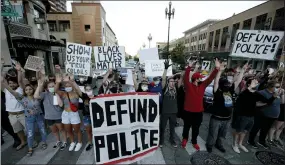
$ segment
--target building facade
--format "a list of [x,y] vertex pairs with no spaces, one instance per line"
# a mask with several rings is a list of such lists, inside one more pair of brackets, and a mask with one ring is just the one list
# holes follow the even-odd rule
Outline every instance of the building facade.
[[[218,56],[228,59],[228,65],[235,66],[246,60],[239,58],[233,58],[229,57],[233,44],[235,35],[237,30],[240,29],[263,30],[282,31],[284,32],[284,1],[277,1],[271,0],[266,2],[245,11],[213,24],[208,28],[209,35],[207,43],[208,47],[208,52],[207,56]],[[259,70],[263,70],[268,64],[272,67],[276,68],[278,63],[278,59],[281,55],[284,38],[278,52],[276,56],[277,57],[275,61],[255,60],[253,62],[253,68]]]
[[184,37],[179,37],[181,38],[175,39],[169,42],[169,51],[171,51],[179,44],[183,44],[184,46],[184,41],[185,41]]
[[185,52],[189,53],[198,52],[207,51],[208,46],[207,43],[208,33],[209,27],[213,24],[219,20],[211,19],[209,19],[191,28],[184,32],[185,46]]
[[[1,52],[9,52],[9,54],[4,54],[4,59],[14,59],[19,62],[20,62],[23,67],[29,55],[37,56],[44,58],[46,72],[49,73],[53,72],[54,67],[54,63],[51,54],[51,46],[64,46],[66,45],[56,42],[50,41],[49,36],[49,31],[48,26],[46,20],[46,13],[50,11],[50,6],[48,2],[43,0],[27,0],[23,1],[19,0],[15,1],[10,0],[3,0],[1,4],[1,18],[2,28],[4,25],[4,31],[1,29],[2,34],[5,32],[4,38],[0,37],[2,42],[7,43],[1,48]],[[26,71],[27,76],[31,76],[35,73],[32,71]],[[9,61],[4,61],[7,62],[8,66]]]
[[[72,42],[82,44],[84,45],[99,46],[116,45],[117,41],[115,34],[111,28],[106,21],[106,13],[103,7],[99,2],[95,3],[89,3],[83,2],[85,3],[71,3],[72,7],[72,12],[50,12],[47,16],[49,26],[50,34],[50,38],[53,40],[59,40],[65,43],[68,42]],[[65,48],[54,47],[53,50],[60,53],[58,54],[54,52],[54,56],[60,57],[58,58],[59,63],[63,64],[65,60]],[[60,49],[59,51],[56,49]]]
[[50,5],[50,12],[66,12],[66,0],[48,0]]

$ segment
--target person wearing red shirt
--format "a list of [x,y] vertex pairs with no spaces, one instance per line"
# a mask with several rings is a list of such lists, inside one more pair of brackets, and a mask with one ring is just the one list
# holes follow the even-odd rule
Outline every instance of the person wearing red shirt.
[[184,122],[183,133],[182,147],[185,148],[188,140],[189,132],[191,126],[192,128],[192,143],[193,147],[197,150],[201,150],[198,144],[197,143],[197,138],[199,134],[199,128],[202,122],[203,116],[204,107],[203,106],[203,98],[206,87],[213,81],[217,74],[219,70],[221,64],[218,59],[215,59],[215,68],[211,73],[209,77],[204,81],[202,81],[203,76],[198,72],[195,73],[191,72],[191,68],[194,63],[192,62],[188,64],[190,65],[186,68],[185,72],[184,81],[185,90],[184,111],[183,118]]

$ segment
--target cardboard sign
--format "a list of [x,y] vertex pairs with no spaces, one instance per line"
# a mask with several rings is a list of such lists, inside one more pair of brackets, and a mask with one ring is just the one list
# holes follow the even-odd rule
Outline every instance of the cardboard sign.
[[31,70],[34,71],[38,71],[40,70],[43,63],[43,58],[35,56],[29,55],[25,65],[24,68],[25,69]]
[[[162,76],[165,68],[164,65],[164,60],[146,60],[145,63],[145,75],[148,76],[153,77],[158,76]],[[167,71],[167,76],[172,76],[172,66],[170,66]],[[171,59],[169,63],[172,64]]]
[[247,30],[237,30],[237,32],[235,38],[233,49],[232,48],[231,56],[240,57],[259,59],[274,60],[276,53],[277,53],[280,42],[283,38],[284,32],[272,31]]
[[158,147],[159,143],[159,95],[152,93],[128,93],[124,94],[112,94],[101,96],[94,98],[90,101],[92,127],[94,147],[95,164],[130,164],[153,154]]
[[158,49],[156,48],[151,48],[147,49],[143,49],[139,51],[139,60],[142,65],[143,62],[144,64],[146,60],[159,60],[159,58]]
[[205,59],[202,63],[201,70],[204,70],[209,71],[211,66],[211,61],[206,61]]
[[67,42],[66,51],[66,73],[70,73],[74,75],[90,76],[90,72],[91,60],[92,47],[74,43]]
[[94,51],[95,65],[96,69],[102,70],[106,70],[110,68],[116,68],[125,67],[125,48],[122,46],[96,46],[94,47]]

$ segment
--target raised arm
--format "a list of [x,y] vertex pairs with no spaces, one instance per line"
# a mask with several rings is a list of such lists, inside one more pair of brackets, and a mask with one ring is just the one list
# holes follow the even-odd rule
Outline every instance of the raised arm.
[[135,90],[139,89],[138,88],[138,85],[135,74],[135,73],[134,69],[132,72],[133,76],[132,76]]
[[22,95],[17,92],[16,92],[12,89],[10,88],[6,80],[7,79],[2,79],[1,81],[1,85],[3,89],[7,89],[16,99],[21,100],[22,99]]
[[38,79],[38,85],[36,90],[34,94],[34,98],[36,99],[40,99],[40,93],[43,89],[43,85],[44,81],[40,79]]
[[70,74],[67,76],[69,76],[69,80],[73,88],[74,90],[75,88],[76,93],[80,96],[78,97],[82,97],[82,92],[78,85],[77,84],[74,79],[74,75]]
[[234,90],[237,89],[242,80],[244,76],[245,71],[247,70],[249,65],[247,64],[249,63],[246,63],[241,70],[239,74],[238,76],[237,74],[237,77],[234,82]]
[[102,84],[105,84],[108,79],[108,76],[112,73],[112,69],[109,69],[106,73],[103,78]]
[[191,70],[192,66],[198,61],[190,61],[187,68],[185,69],[184,78],[184,85],[185,85],[189,84],[191,80],[190,80],[192,76],[195,72],[191,73]]
[[17,70],[17,77],[19,86],[23,89],[24,89],[24,85],[25,87],[24,83],[23,79],[24,81],[23,72],[21,71],[21,67],[20,63],[17,62],[16,65],[15,69]]
[[221,75],[225,69],[226,65],[226,63],[222,63],[220,67],[220,69],[217,74],[214,80],[214,89],[213,87],[214,93],[218,90],[219,86],[219,82]]
[[203,80],[202,85],[204,85],[206,87],[213,81],[219,71],[221,64],[220,62],[216,57],[215,62],[215,68],[211,73],[209,77],[204,81]]
[[57,94],[55,94],[57,98],[58,105],[59,107],[63,107],[63,102],[59,95]]
[[57,74],[55,75],[56,77],[55,90],[54,88],[56,94],[57,93],[59,92],[59,88],[61,81],[62,83],[62,78],[61,74]]
[[167,79],[166,81],[167,72],[168,68],[173,64],[170,64],[168,58],[166,61],[165,59],[164,66],[165,67],[162,77],[162,88],[165,88],[166,83]]

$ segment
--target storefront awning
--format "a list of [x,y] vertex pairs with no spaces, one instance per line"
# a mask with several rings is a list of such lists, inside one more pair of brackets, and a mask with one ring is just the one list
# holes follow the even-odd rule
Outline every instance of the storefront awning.
[[51,46],[65,47],[67,45],[57,42],[51,41],[38,39],[26,37],[20,37],[16,36],[18,37],[12,37],[13,45],[17,50],[17,48],[22,49],[31,49],[38,50],[49,51],[51,50]]

